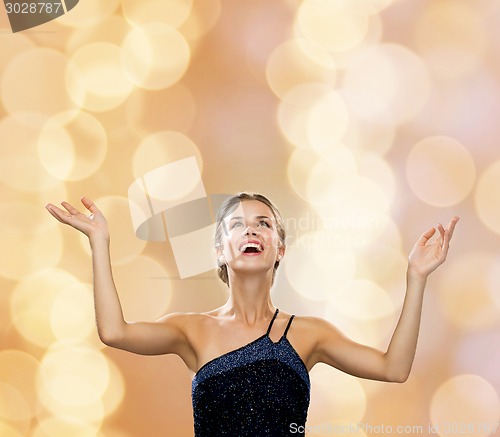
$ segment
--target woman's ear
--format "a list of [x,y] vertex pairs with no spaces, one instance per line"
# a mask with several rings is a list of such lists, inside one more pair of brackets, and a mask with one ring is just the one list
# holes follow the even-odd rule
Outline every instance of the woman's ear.
[[218,244],[215,248],[215,253],[217,260],[217,262],[221,265],[225,264],[226,263],[225,259],[222,245]]
[[279,262],[283,259],[285,252],[285,247],[281,245],[280,246],[278,249],[277,261]]

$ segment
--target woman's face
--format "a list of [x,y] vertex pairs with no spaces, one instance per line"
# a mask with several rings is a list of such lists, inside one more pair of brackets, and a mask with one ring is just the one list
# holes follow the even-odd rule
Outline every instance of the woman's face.
[[285,248],[280,245],[274,217],[270,208],[262,202],[255,200],[241,201],[237,209],[225,217],[222,223],[222,250],[219,250],[218,256],[222,262],[227,264],[229,269],[238,272],[263,272],[268,271],[272,272],[275,262],[283,256]]

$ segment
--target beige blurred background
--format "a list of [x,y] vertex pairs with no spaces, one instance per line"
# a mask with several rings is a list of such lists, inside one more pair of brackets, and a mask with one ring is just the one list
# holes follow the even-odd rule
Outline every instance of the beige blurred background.
[[477,436],[500,435],[495,429],[500,418],[500,258],[498,248],[500,240],[500,122],[500,3],[496,0],[254,0],[246,3],[229,0],[83,0],[70,12],[53,22],[13,35],[2,3],[0,18],[0,436],[66,437],[71,436],[127,437],[192,436],[191,375],[176,356],[144,357],[103,347],[96,336],[91,293],[91,265],[87,241],[71,229],[58,224],[43,208],[47,202],[69,201],[77,205],[83,193],[92,198],[107,215],[111,229],[114,273],[127,320],[153,320],[171,311],[204,311],[223,304],[227,292],[213,270],[180,280],[169,241],[143,241],[134,236],[127,188],[150,171],[183,158],[196,157],[206,194],[259,191],[276,201],[288,224],[288,250],[273,291],[275,305],[291,313],[326,317],[356,341],[385,349],[398,317],[404,294],[407,253],[422,232],[457,215],[461,217],[446,264],[429,279],[419,345],[412,375],[404,385],[364,381],[318,365],[311,373],[312,397],[308,421],[309,435],[406,435]]

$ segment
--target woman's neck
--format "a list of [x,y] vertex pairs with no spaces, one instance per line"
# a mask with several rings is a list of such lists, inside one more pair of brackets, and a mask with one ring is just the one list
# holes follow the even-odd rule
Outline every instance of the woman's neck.
[[269,318],[269,314],[273,314],[275,310],[270,297],[271,282],[270,278],[251,275],[245,277],[239,276],[229,278],[229,289],[230,295],[228,300],[224,306],[224,312],[231,314],[236,318],[247,324],[252,325],[263,319]]

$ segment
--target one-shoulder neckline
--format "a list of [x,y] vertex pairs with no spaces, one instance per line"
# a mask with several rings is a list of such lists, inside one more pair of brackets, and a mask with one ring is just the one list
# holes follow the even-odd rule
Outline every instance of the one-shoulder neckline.
[[288,329],[284,332],[281,338],[276,343],[271,340],[270,336],[270,332],[276,318],[280,310],[277,307],[273,316],[268,326],[267,330],[264,334],[252,341],[235,349],[225,353],[208,361],[202,366],[198,370],[195,374],[195,376],[207,365],[214,361],[222,358],[227,355],[237,352],[244,348],[249,346],[266,337],[266,335],[273,344],[279,343],[283,337],[285,337]]
[[[266,332],[264,334],[248,343],[230,351],[224,353],[210,360],[201,366],[196,372],[194,376],[195,378],[199,374],[201,370],[207,366],[215,361],[223,358],[228,355],[230,355],[250,346],[259,341],[267,337],[272,344],[275,345],[279,344],[284,339],[286,339],[285,335],[282,335],[278,341],[274,342]],[[300,357],[291,344],[289,343],[292,348],[300,359]],[[301,359],[301,360],[303,364],[303,360]]]

